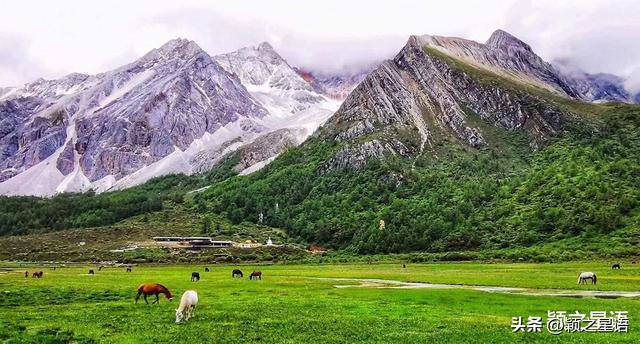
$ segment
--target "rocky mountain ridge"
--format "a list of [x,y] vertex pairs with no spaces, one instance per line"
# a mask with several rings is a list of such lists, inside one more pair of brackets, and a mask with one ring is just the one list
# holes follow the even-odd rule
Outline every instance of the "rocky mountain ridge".
[[339,142],[342,148],[321,169],[322,174],[342,168],[361,168],[368,160],[391,156],[413,158],[426,154],[437,155],[438,147],[448,138],[453,138],[463,146],[477,148],[495,144],[488,136],[486,125],[510,132],[522,132],[532,149],[538,149],[553,137],[569,129],[576,116],[555,102],[553,98],[581,100],[581,95],[549,64],[536,55],[529,46],[502,30],[498,30],[483,44],[463,39],[434,36],[412,36],[402,50],[391,60],[386,61],[366,77],[344,102],[336,114],[318,132],[319,136]]
[[[134,62],[109,72],[96,75],[71,74],[58,80],[39,79],[20,88],[3,88],[0,98],[0,193],[10,195],[24,194],[46,196],[61,192],[74,192],[92,189],[98,192],[128,187],[142,183],[151,178],[170,173],[198,173],[214,166],[223,156],[251,143],[262,135],[276,130],[280,134],[268,136],[263,142],[276,137],[283,140],[243,161],[244,170],[255,164],[261,166],[291,145],[299,144],[338,107],[339,101],[331,100],[316,92],[266,43],[221,56],[211,57],[194,42],[177,38],[148,53]],[[255,157],[263,157],[265,151],[271,155],[258,162]],[[253,144],[254,151],[264,148]]]
[[449,144],[478,149],[500,143],[487,132],[488,127],[524,135],[530,148],[537,149],[559,134],[570,129],[576,116],[555,100],[600,101],[630,101],[634,97],[625,91],[620,78],[603,74],[590,74],[557,68],[539,57],[528,44],[502,30],[496,30],[484,44],[460,38],[427,35],[413,36],[396,56],[373,69],[342,75],[327,75],[292,67],[267,43],[212,57],[194,42],[183,39],[173,40],[128,65],[97,75],[71,74],[57,80],[37,80],[21,88],[0,88],[0,195],[51,195],[62,192],[115,190],[141,184],[153,177],[174,173],[203,173],[213,168],[231,154],[237,154],[240,161],[233,169],[241,174],[250,173],[264,166],[289,147],[299,145],[322,125],[316,136],[337,142],[341,148],[319,171],[325,173],[343,168],[360,168],[370,160],[391,157],[415,158],[434,155]]

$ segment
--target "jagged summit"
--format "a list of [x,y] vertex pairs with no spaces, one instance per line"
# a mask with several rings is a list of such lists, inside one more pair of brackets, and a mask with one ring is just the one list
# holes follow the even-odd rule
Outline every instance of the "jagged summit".
[[188,39],[177,37],[179,38],[172,39],[168,41],[157,49],[159,50],[166,51],[170,51],[190,46],[192,47],[199,48],[199,46],[193,41]]
[[490,37],[485,43],[485,45],[496,48],[502,49],[506,49],[510,48],[515,47],[521,48],[530,52],[533,52],[530,46],[521,40],[507,32],[501,29],[497,29],[499,30],[494,31]]
[[[410,37],[407,43],[394,58],[383,63],[366,77],[346,99],[339,110],[318,133],[319,137],[335,141],[342,147],[320,169],[321,173],[343,168],[362,168],[368,160],[389,157],[413,158],[435,155],[439,151],[458,146],[479,148],[503,144],[491,131],[520,132],[532,149],[540,148],[553,137],[569,130],[572,116],[551,101],[553,93],[572,98],[575,93],[553,67],[531,51],[517,39],[499,29],[486,44],[460,38],[426,35]],[[548,90],[549,100],[531,92],[531,84]]]
[[488,70],[519,81],[535,85],[549,90],[560,95],[568,97],[577,97],[578,93],[569,84],[565,77],[561,75],[549,64],[531,50],[530,46],[502,30],[496,30],[486,44],[460,38],[424,35],[420,36],[412,36],[409,41],[409,45],[417,46],[434,49],[478,67]]
[[245,47],[233,52],[214,56],[215,61],[228,71],[237,75],[244,83],[259,86],[265,86],[283,89],[299,89],[312,91],[310,85],[299,76],[291,67],[273,48],[268,42],[263,42],[258,45]]
[[145,68],[150,68],[156,65],[171,63],[181,64],[189,60],[199,57],[207,59],[211,57],[194,41],[182,38],[176,38],[167,42],[158,48],[153,49],[143,56],[129,65],[123,66],[123,68],[134,66],[139,66]]
[[276,52],[272,46],[269,42],[265,41],[264,41],[257,46],[257,50],[262,51]]

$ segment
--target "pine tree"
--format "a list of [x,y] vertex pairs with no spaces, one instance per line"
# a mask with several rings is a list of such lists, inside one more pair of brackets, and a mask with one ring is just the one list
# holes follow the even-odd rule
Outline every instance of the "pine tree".
[[207,234],[210,232],[211,228],[211,220],[209,216],[207,215],[204,216],[202,227],[202,232],[203,234]]

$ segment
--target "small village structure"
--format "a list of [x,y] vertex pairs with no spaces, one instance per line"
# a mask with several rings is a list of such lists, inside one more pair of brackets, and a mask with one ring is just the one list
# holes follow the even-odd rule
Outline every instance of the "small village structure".
[[234,241],[222,241],[214,240],[210,237],[152,237],[158,246],[166,247],[183,248],[228,248],[234,246]]
[[210,237],[153,237],[155,244],[160,247],[173,248],[178,248],[198,250],[205,248],[229,248],[233,247],[246,248],[250,249],[265,246],[273,247],[278,246],[273,243],[273,240],[269,237],[265,245],[253,240],[247,240],[243,242],[236,242],[225,240],[215,240]]

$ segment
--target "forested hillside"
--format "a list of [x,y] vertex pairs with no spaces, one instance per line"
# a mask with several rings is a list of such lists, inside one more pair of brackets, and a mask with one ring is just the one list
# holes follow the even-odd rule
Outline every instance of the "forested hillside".
[[[424,158],[414,162],[403,160],[372,161],[364,170],[335,172],[320,176],[317,167],[337,149],[326,143],[312,141],[301,148],[293,149],[263,170],[247,177],[234,178],[216,185],[195,199],[195,203],[213,212],[226,214],[233,222],[248,221],[257,222],[259,213],[263,212],[266,224],[287,229],[291,235],[298,235],[307,241],[327,244],[339,248],[349,248],[361,253],[417,251],[445,251],[525,246],[574,236],[607,233],[629,226],[637,227],[639,223],[640,175],[640,111],[637,107],[622,105],[597,105],[605,124],[594,134],[568,135],[540,151],[532,153],[517,149],[518,145],[477,150],[458,150],[436,158]],[[518,142],[517,134],[506,134],[505,139]],[[387,222],[383,231],[379,227],[379,220]]]

